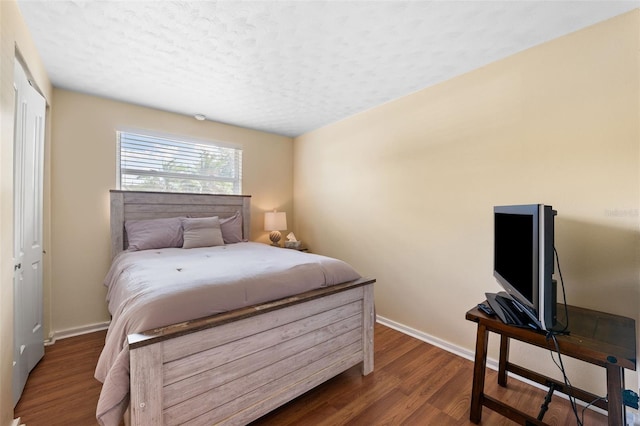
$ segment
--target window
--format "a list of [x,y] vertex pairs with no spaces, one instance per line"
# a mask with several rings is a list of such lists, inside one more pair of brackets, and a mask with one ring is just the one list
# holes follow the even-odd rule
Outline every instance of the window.
[[118,170],[119,188],[124,190],[228,194],[241,194],[242,149],[236,146],[202,141],[180,140],[176,138],[120,131],[117,133],[118,153]]

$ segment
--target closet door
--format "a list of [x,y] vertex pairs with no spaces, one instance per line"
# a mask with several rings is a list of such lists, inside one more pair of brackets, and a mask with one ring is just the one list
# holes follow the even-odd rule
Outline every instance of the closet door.
[[13,387],[14,405],[18,402],[29,374],[44,354],[44,341],[42,321],[43,315],[43,252],[42,237],[43,195],[44,125],[46,105],[44,98],[32,87],[21,64],[16,59],[14,69],[15,105],[14,150],[14,358]]

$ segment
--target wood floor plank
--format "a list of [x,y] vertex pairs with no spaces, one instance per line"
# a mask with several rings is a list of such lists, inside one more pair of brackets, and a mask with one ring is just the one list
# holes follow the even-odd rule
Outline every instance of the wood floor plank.
[[104,344],[106,331],[101,331],[58,341],[53,345],[46,347],[44,357],[30,374],[22,396],[14,411],[16,417],[20,417],[22,422],[28,426],[49,425],[96,425],[95,412],[101,385],[93,376],[97,360]]
[[[468,419],[473,363],[467,360],[377,323],[375,329],[375,368],[372,374],[362,377],[359,367],[354,367],[252,423],[252,426],[321,425],[457,425],[473,425]],[[45,348],[45,356],[32,372],[14,414],[28,426],[73,425],[89,426],[96,425],[95,410],[101,386],[93,377],[95,366],[104,342],[105,332],[97,332],[62,340]],[[486,380],[486,394],[510,401],[519,409],[536,416],[545,395],[544,391],[510,378],[507,389],[497,386],[497,372],[488,369]],[[552,425],[566,425],[577,424],[567,400],[555,396],[544,419]],[[509,426],[514,423],[485,408],[482,414],[482,425]],[[587,409],[584,418],[585,426],[606,425],[606,417]]]

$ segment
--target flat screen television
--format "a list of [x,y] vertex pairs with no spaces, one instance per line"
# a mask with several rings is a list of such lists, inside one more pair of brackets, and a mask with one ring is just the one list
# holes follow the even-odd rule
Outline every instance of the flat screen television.
[[500,206],[494,207],[494,275],[500,285],[511,298],[528,309],[531,317],[536,319],[536,325],[544,330],[552,330],[556,324],[556,284],[553,278],[554,270],[554,218],[557,213],[551,206],[540,204]]

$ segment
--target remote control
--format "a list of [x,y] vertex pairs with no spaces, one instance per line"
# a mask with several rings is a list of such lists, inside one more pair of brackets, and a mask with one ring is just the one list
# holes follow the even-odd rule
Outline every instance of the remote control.
[[477,305],[478,309],[479,309],[483,312],[488,315],[495,315],[495,313],[491,308],[491,307],[484,303],[481,303]]

